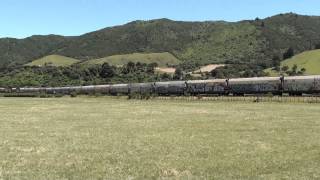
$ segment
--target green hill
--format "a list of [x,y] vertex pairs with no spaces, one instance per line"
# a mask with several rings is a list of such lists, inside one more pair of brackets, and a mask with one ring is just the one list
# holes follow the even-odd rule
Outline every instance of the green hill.
[[281,56],[290,46],[297,53],[309,50],[320,42],[320,17],[316,16],[306,16],[290,13],[273,16],[265,19],[248,20],[236,22],[211,21],[199,22],[192,22],[174,21],[167,19],[161,19],[146,21],[135,21],[124,25],[106,28],[79,36],[68,37],[51,35],[49,36],[34,36],[23,39],[4,38],[0,39],[0,68],[12,64],[25,64],[46,55],[57,54],[81,60],[97,59],[121,54],[144,53],[154,52],[155,53],[166,52],[170,53],[183,62],[193,61],[201,65],[212,64],[257,64],[267,67],[273,67],[272,58],[276,55]]
[[129,63],[127,62],[132,62],[136,63],[138,62],[150,64],[151,63],[156,63],[161,67],[166,67],[169,65],[176,65],[180,63],[180,62],[176,57],[171,54],[167,52],[163,52],[165,53],[137,53],[122,55],[118,55],[110,56],[103,58],[86,61],[82,64],[99,64],[108,63],[111,65],[119,66]]
[[[305,74],[308,75],[319,75],[320,73],[320,50],[314,50],[310,51],[307,51],[299,54],[291,58],[286,60],[281,63],[281,67],[286,66],[287,66],[291,69],[294,65],[297,65],[299,70],[300,69],[305,68],[306,70]],[[279,75],[280,74],[270,68],[265,71],[268,72],[273,76]]]
[[35,60],[30,63],[26,64],[26,66],[46,66],[44,65],[53,66],[69,66],[76,63],[80,62],[80,61],[75,59],[63,56],[57,55],[50,55],[39,59]]

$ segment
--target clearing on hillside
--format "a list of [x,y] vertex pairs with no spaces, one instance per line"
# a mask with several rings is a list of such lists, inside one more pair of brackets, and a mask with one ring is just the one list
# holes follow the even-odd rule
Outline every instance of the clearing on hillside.
[[0,98],[0,179],[153,179],[320,179],[320,140],[320,104],[255,103],[237,102],[184,101],[180,100],[168,101],[157,100],[147,101],[129,100],[118,98],[103,97],[97,98],[80,97],[76,98],[55,98],[51,99],[35,98]]
[[222,64],[210,64],[202,67],[198,70],[194,71],[194,73],[203,73],[210,72],[214,70],[219,67],[223,67],[226,65]]
[[166,67],[169,65],[176,65],[180,63],[180,61],[174,56],[170,53],[166,52],[162,53],[136,53],[123,55],[119,55],[109,56],[104,58],[91,60],[84,62],[84,64],[98,64],[109,63],[110,65],[121,66],[127,64],[128,62],[132,62],[136,63],[138,62],[150,64],[151,63],[156,63],[161,67]]
[[64,66],[71,66],[73,64],[80,62],[80,61],[76,59],[63,56],[59,55],[51,55],[35,60],[30,63],[26,64],[26,66],[46,66],[44,65],[51,66],[57,66],[55,67]]
[[[310,51],[307,51],[297,55],[293,57],[282,62],[281,63],[281,67],[286,66],[287,66],[291,69],[295,64],[298,66],[298,70],[305,68],[306,70],[305,74],[308,75],[319,75],[320,73],[320,50],[314,50]],[[279,75],[279,71],[278,73],[270,68],[265,71],[268,72],[269,72],[271,76],[277,76]]]
[[176,68],[162,67],[164,68],[158,67],[155,69],[156,72],[161,73],[174,74],[176,70]]

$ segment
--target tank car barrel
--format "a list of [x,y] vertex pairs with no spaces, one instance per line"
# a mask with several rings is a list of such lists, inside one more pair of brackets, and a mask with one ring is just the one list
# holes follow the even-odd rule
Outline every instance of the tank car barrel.
[[6,93],[10,92],[17,93],[36,93],[59,94],[69,94],[73,93],[84,94],[92,94],[96,93],[118,95],[118,94],[127,95],[132,93],[143,94],[150,94],[155,93],[161,95],[182,95],[186,94],[197,95],[201,94],[208,95],[212,94],[225,95],[231,93],[235,95],[248,94],[263,94],[270,93],[277,94],[288,93],[294,95],[301,95],[304,93],[309,94],[320,93],[320,75],[315,76],[305,76],[283,77],[264,77],[246,78],[224,79],[201,80],[181,81],[158,82],[146,83],[117,84],[109,85],[74,86],[60,87],[33,87],[11,88],[0,88],[0,93]]

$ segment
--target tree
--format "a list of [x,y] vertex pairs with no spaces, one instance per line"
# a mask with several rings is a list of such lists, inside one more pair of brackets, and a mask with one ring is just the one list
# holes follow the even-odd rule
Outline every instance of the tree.
[[152,64],[148,64],[147,67],[147,73],[152,74],[154,74],[156,66],[157,68],[158,66],[158,64],[156,63],[150,63]]
[[115,71],[114,70],[108,63],[104,63],[102,66],[101,70],[100,75],[102,78],[110,78],[114,76],[115,75]]
[[292,68],[292,72],[296,73],[297,71],[298,67],[295,63]]
[[135,70],[135,63],[134,63],[130,61],[130,62],[127,63],[127,68],[129,72],[134,72]]
[[291,76],[299,75],[299,72],[297,71],[298,69],[298,67],[295,63],[291,69],[291,71],[286,72],[290,75],[288,76]]
[[320,43],[319,43],[315,45],[315,49],[320,49]]
[[220,78],[218,79],[222,78],[225,78],[224,72],[222,68],[216,68],[215,70],[211,71],[211,75],[216,78]]
[[288,59],[294,56],[294,49],[290,47],[283,55],[283,59],[286,60],[284,59]]
[[284,66],[280,69],[284,72],[286,72],[290,69],[289,68],[288,66]]
[[169,74],[165,73],[164,72],[161,76],[161,80],[170,80],[171,78],[171,76]]
[[175,71],[174,75],[174,79],[178,80],[182,79],[183,73],[181,69],[182,68],[177,68]]
[[279,71],[280,69],[280,61],[281,61],[279,56],[275,55],[274,55],[272,59],[272,64],[275,70]]

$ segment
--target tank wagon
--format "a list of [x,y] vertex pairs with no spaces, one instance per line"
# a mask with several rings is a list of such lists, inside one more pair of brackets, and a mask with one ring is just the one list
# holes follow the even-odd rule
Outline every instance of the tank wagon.
[[264,94],[271,93],[275,95],[281,95],[285,93],[292,95],[313,94],[320,94],[320,75],[315,76],[305,76],[283,77],[264,77],[248,78],[226,79],[199,80],[187,81],[153,82],[155,83],[139,83],[125,84],[103,85],[81,86],[59,87],[44,87],[38,88],[34,87],[12,88],[0,88],[0,93],[12,92],[23,93],[36,93],[59,94],[69,94],[73,93],[82,94],[92,94],[97,93],[115,95],[142,94],[154,94],[166,96],[171,95],[234,95],[257,94]]
[[188,81],[186,82],[187,88],[188,93],[191,95],[208,94],[208,95],[213,94],[222,95],[226,95],[229,93],[228,80],[222,79],[215,79],[213,80],[200,80]]

